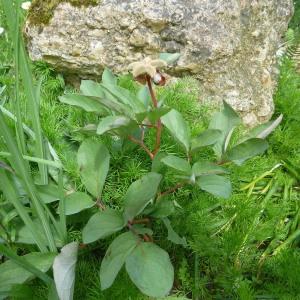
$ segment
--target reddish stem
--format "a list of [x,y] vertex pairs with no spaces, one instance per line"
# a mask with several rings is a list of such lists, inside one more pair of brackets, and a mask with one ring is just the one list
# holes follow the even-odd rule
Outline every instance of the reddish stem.
[[159,194],[159,197],[162,197],[174,192],[178,189],[184,186],[186,184],[184,183],[179,183],[177,184],[173,187]]
[[149,218],[146,218],[142,219],[134,220],[130,223],[133,224],[146,224],[150,222],[150,219]]
[[[157,122],[156,127],[156,140],[155,147],[153,153],[153,159],[159,151],[161,142],[162,127],[162,123],[160,118]],[[146,78],[148,87],[153,104],[154,108],[158,108],[158,102],[155,93],[153,89],[151,80],[150,76],[147,76]]]
[[131,141],[137,144],[142,147],[149,156],[151,159],[152,161],[154,157],[154,155],[153,154],[144,143],[143,141],[138,140],[133,137],[134,136],[129,135],[128,138]]

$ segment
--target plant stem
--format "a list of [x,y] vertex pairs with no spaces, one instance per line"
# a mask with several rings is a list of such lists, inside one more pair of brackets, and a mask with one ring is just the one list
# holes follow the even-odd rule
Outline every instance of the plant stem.
[[131,141],[137,144],[142,147],[149,156],[151,159],[152,161],[154,157],[154,155],[153,154],[144,143],[143,141],[138,140],[133,137],[134,136],[129,135],[128,138]]
[[177,184],[173,187],[161,193],[160,193],[158,197],[162,197],[174,192],[178,189],[184,186],[186,184],[184,183],[179,183]]
[[[153,153],[153,159],[159,151],[161,143],[162,127],[162,123],[160,117],[156,125],[156,140],[155,147]],[[155,93],[153,89],[151,80],[150,76],[146,76],[147,82],[147,83],[152,101],[154,108],[158,108],[158,102]]]

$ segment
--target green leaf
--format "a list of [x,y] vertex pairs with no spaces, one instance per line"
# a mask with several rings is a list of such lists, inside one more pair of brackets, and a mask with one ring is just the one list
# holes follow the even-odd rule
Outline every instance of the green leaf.
[[[83,95],[87,96],[94,97],[104,98],[105,96],[105,94],[101,84],[91,80],[82,80],[81,82],[80,91],[81,91]],[[94,98],[93,100],[94,101],[98,101]]]
[[173,202],[164,199],[156,203],[156,204],[153,208],[150,213],[151,216],[155,218],[163,218],[167,217],[175,212],[175,207]]
[[102,87],[107,91],[106,95],[109,94],[115,99],[124,105],[131,108],[130,109],[134,114],[141,113],[146,111],[146,108],[144,104],[137,98],[135,94],[134,94],[128,90],[119,86],[114,85],[110,84],[104,84],[103,82]]
[[179,53],[160,53],[159,58],[163,60],[169,64],[176,62],[180,57],[182,55]]
[[[29,280],[35,278],[31,273],[15,263],[14,261],[8,260],[0,265],[0,293],[9,291],[14,285],[24,283]],[[38,269],[43,272],[47,272],[51,267],[56,254],[52,253],[35,253],[33,252],[22,257],[29,263],[33,265]]]
[[253,138],[235,146],[225,153],[225,159],[232,161],[238,165],[240,165],[245,161],[248,159],[263,153],[267,150],[268,146],[268,144],[266,141],[259,138]]
[[274,131],[279,125],[282,121],[283,117],[282,113],[276,120],[270,121],[264,124],[262,124],[252,129],[247,135],[247,139],[254,138],[259,138],[264,139]]
[[99,239],[105,238],[105,237],[110,235],[122,229],[125,225],[124,220],[121,213],[118,211],[110,209],[105,209],[105,210],[97,213],[92,216],[84,228],[82,232],[83,242],[86,244],[91,243]]
[[151,96],[149,90],[147,86],[143,86],[142,89],[141,87],[137,94],[137,98],[143,103],[146,108],[149,107],[149,106],[151,102]]
[[65,213],[66,215],[70,215],[78,213],[86,209],[93,207],[95,203],[88,194],[81,192],[74,192],[66,197],[65,200]]
[[107,68],[106,67],[102,75],[102,81],[104,84],[108,84],[115,85],[117,84],[117,79],[115,75],[114,77],[114,74]]
[[197,137],[191,140],[191,150],[194,151],[200,149],[198,148],[209,146],[214,144],[221,138],[222,134],[223,133],[219,130],[215,129],[208,129],[203,132]]
[[152,172],[145,175],[140,179],[136,181],[130,185],[124,198],[124,202],[125,208],[124,213],[124,217],[126,221],[131,220],[136,216],[142,212],[147,205],[155,196],[162,177],[162,175]]
[[48,184],[50,185],[46,185],[36,186],[40,196],[41,200],[46,204],[54,202],[59,200],[59,189],[57,185],[53,183]]
[[160,160],[162,161],[161,162],[170,167],[176,170],[184,173],[188,175],[190,175],[192,170],[191,171],[191,167],[188,161],[184,159],[177,157],[173,155],[169,155]]
[[161,120],[164,125],[169,131],[174,138],[181,144],[182,144],[186,151],[187,152],[189,152],[190,146],[190,134],[189,129],[187,124],[180,113],[173,109],[170,112],[163,116]]
[[227,178],[217,175],[208,175],[204,176],[200,176],[197,180],[197,183],[201,189],[210,193],[215,196],[225,198],[229,198],[231,194],[232,190],[231,183]]
[[77,161],[80,169],[80,173],[82,181],[87,189],[94,197],[99,198],[101,197],[103,187],[109,168],[110,155],[105,145],[99,141],[95,141],[91,139],[86,139],[81,145],[78,151],[77,157]]
[[204,175],[223,174],[228,174],[229,172],[228,170],[222,167],[210,162],[204,161],[198,161],[193,165],[192,170],[193,174],[197,177],[198,176]]
[[226,150],[226,146],[229,142],[230,137],[234,128],[238,125],[241,124],[241,120],[239,116],[231,107],[231,106],[224,101],[223,104],[224,104],[224,108],[222,111],[215,114],[214,115],[210,123],[209,128],[219,130],[223,133],[222,134],[220,138],[213,148],[218,158],[220,158],[222,155]]
[[126,260],[126,269],[132,281],[139,289],[144,294],[154,298],[166,296],[172,289],[174,278],[174,270],[169,257],[168,253],[153,243],[140,243],[131,253]]
[[181,245],[185,247],[187,247],[187,243],[185,238],[184,237],[182,238],[176,233],[172,227],[169,219],[168,218],[164,218],[163,221],[167,229],[168,233],[168,240],[169,240],[175,244]]
[[102,134],[112,130],[117,129],[123,128],[124,129],[129,126],[134,124],[128,117],[124,116],[109,116],[104,118],[100,121],[100,122],[97,128],[97,134],[102,135]]
[[159,152],[154,158],[152,161],[151,171],[153,172],[160,173],[165,166],[161,161],[163,158],[167,156],[167,153],[163,152]]
[[105,110],[101,104],[96,98],[84,96],[85,95],[75,94],[65,94],[67,95],[60,96],[59,99],[62,103],[68,104],[74,106],[79,107],[83,109],[88,112],[95,112],[101,114],[105,114]]
[[154,124],[163,116],[170,112],[171,108],[165,106],[163,107],[156,108],[149,112],[147,115],[148,118],[151,123]]
[[108,288],[112,285],[120,270],[124,264],[127,257],[133,250],[137,246],[139,241],[138,237],[130,232],[127,232],[120,235],[112,242],[107,250],[104,258],[102,261],[100,269],[100,275],[101,289],[104,290]]
[[78,247],[78,242],[73,242],[68,244],[61,249],[61,253],[56,256],[53,265],[53,274],[57,292],[59,299],[68,300],[73,300],[74,289],[75,283],[75,270],[77,261]]

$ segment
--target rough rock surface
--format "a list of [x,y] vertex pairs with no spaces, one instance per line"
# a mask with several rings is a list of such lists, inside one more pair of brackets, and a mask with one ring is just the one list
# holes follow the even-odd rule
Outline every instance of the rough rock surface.
[[118,73],[126,72],[128,64],[148,55],[156,56],[161,52],[178,52],[182,54],[179,62],[168,71],[175,76],[194,75],[199,79],[202,92],[201,100],[219,101],[226,100],[240,113],[247,124],[252,125],[268,120],[273,112],[273,103],[272,96],[274,91],[277,71],[276,66],[276,52],[293,11],[293,0],[140,0],[103,0],[96,6],[84,7],[80,8],[72,6],[68,3],[62,3],[56,9],[53,17],[48,25],[31,25],[27,23],[25,30],[30,55],[33,60],[43,59],[60,71],[83,78],[99,76],[106,66]]

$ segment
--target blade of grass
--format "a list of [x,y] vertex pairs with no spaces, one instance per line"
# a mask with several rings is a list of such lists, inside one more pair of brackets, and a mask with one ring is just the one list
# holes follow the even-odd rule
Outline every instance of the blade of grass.
[[58,175],[58,181],[60,197],[59,211],[60,219],[60,225],[64,236],[64,240],[63,240],[66,244],[67,240],[67,228],[66,223],[65,204],[65,196],[63,184],[63,172],[61,169]]
[[7,200],[12,203],[18,213],[18,214],[26,226],[27,226],[31,233],[37,245],[41,252],[47,252],[48,250],[44,240],[40,235],[40,231],[36,229],[36,226],[32,221],[26,209],[23,205],[18,199],[19,198],[10,181],[5,171],[1,169],[0,170],[0,175],[1,177],[0,186]]
[[[34,87],[32,74],[27,57],[23,41],[20,41],[20,72],[28,102],[28,109],[36,139],[35,146],[35,156],[40,158],[45,159],[45,153],[41,127],[40,121],[39,110],[39,99],[36,98],[37,94]],[[44,164],[39,164],[39,169],[41,177],[41,184],[48,184],[48,177],[47,168]]]
[[[42,159],[35,157],[34,157],[23,155],[23,159],[28,161],[33,162],[40,164],[42,164],[53,167],[60,169],[62,166],[60,162],[58,162]],[[11,157],[11,153],[7,152],[0,152],[0,157]]]
[[45,282],[48,286],[49,285],[53,284],[53,279],[45,273],[44,273],[35,267],[35,266],[28,262],[24,259],[16,254],[9,248],[2,244],[0,244],[0,253],[1,253],[26,270],[34,275],[38,278]]
[[28,166],[25,162],[14,141],[14,139],[8,127],[5,122],[2,112],[0,112],[0,131],[3,137],[7,147],[12,156],[10,158],[13,167],[24,183],[24,187],[27,193],[31,200],[33,206],[41,223],[51,251],[55,252],[57,251],[54,239],[49,222],[48,216],[45,213],[44,204],[39,198],[36,191],[35,186],[31,177],[30,171]]

